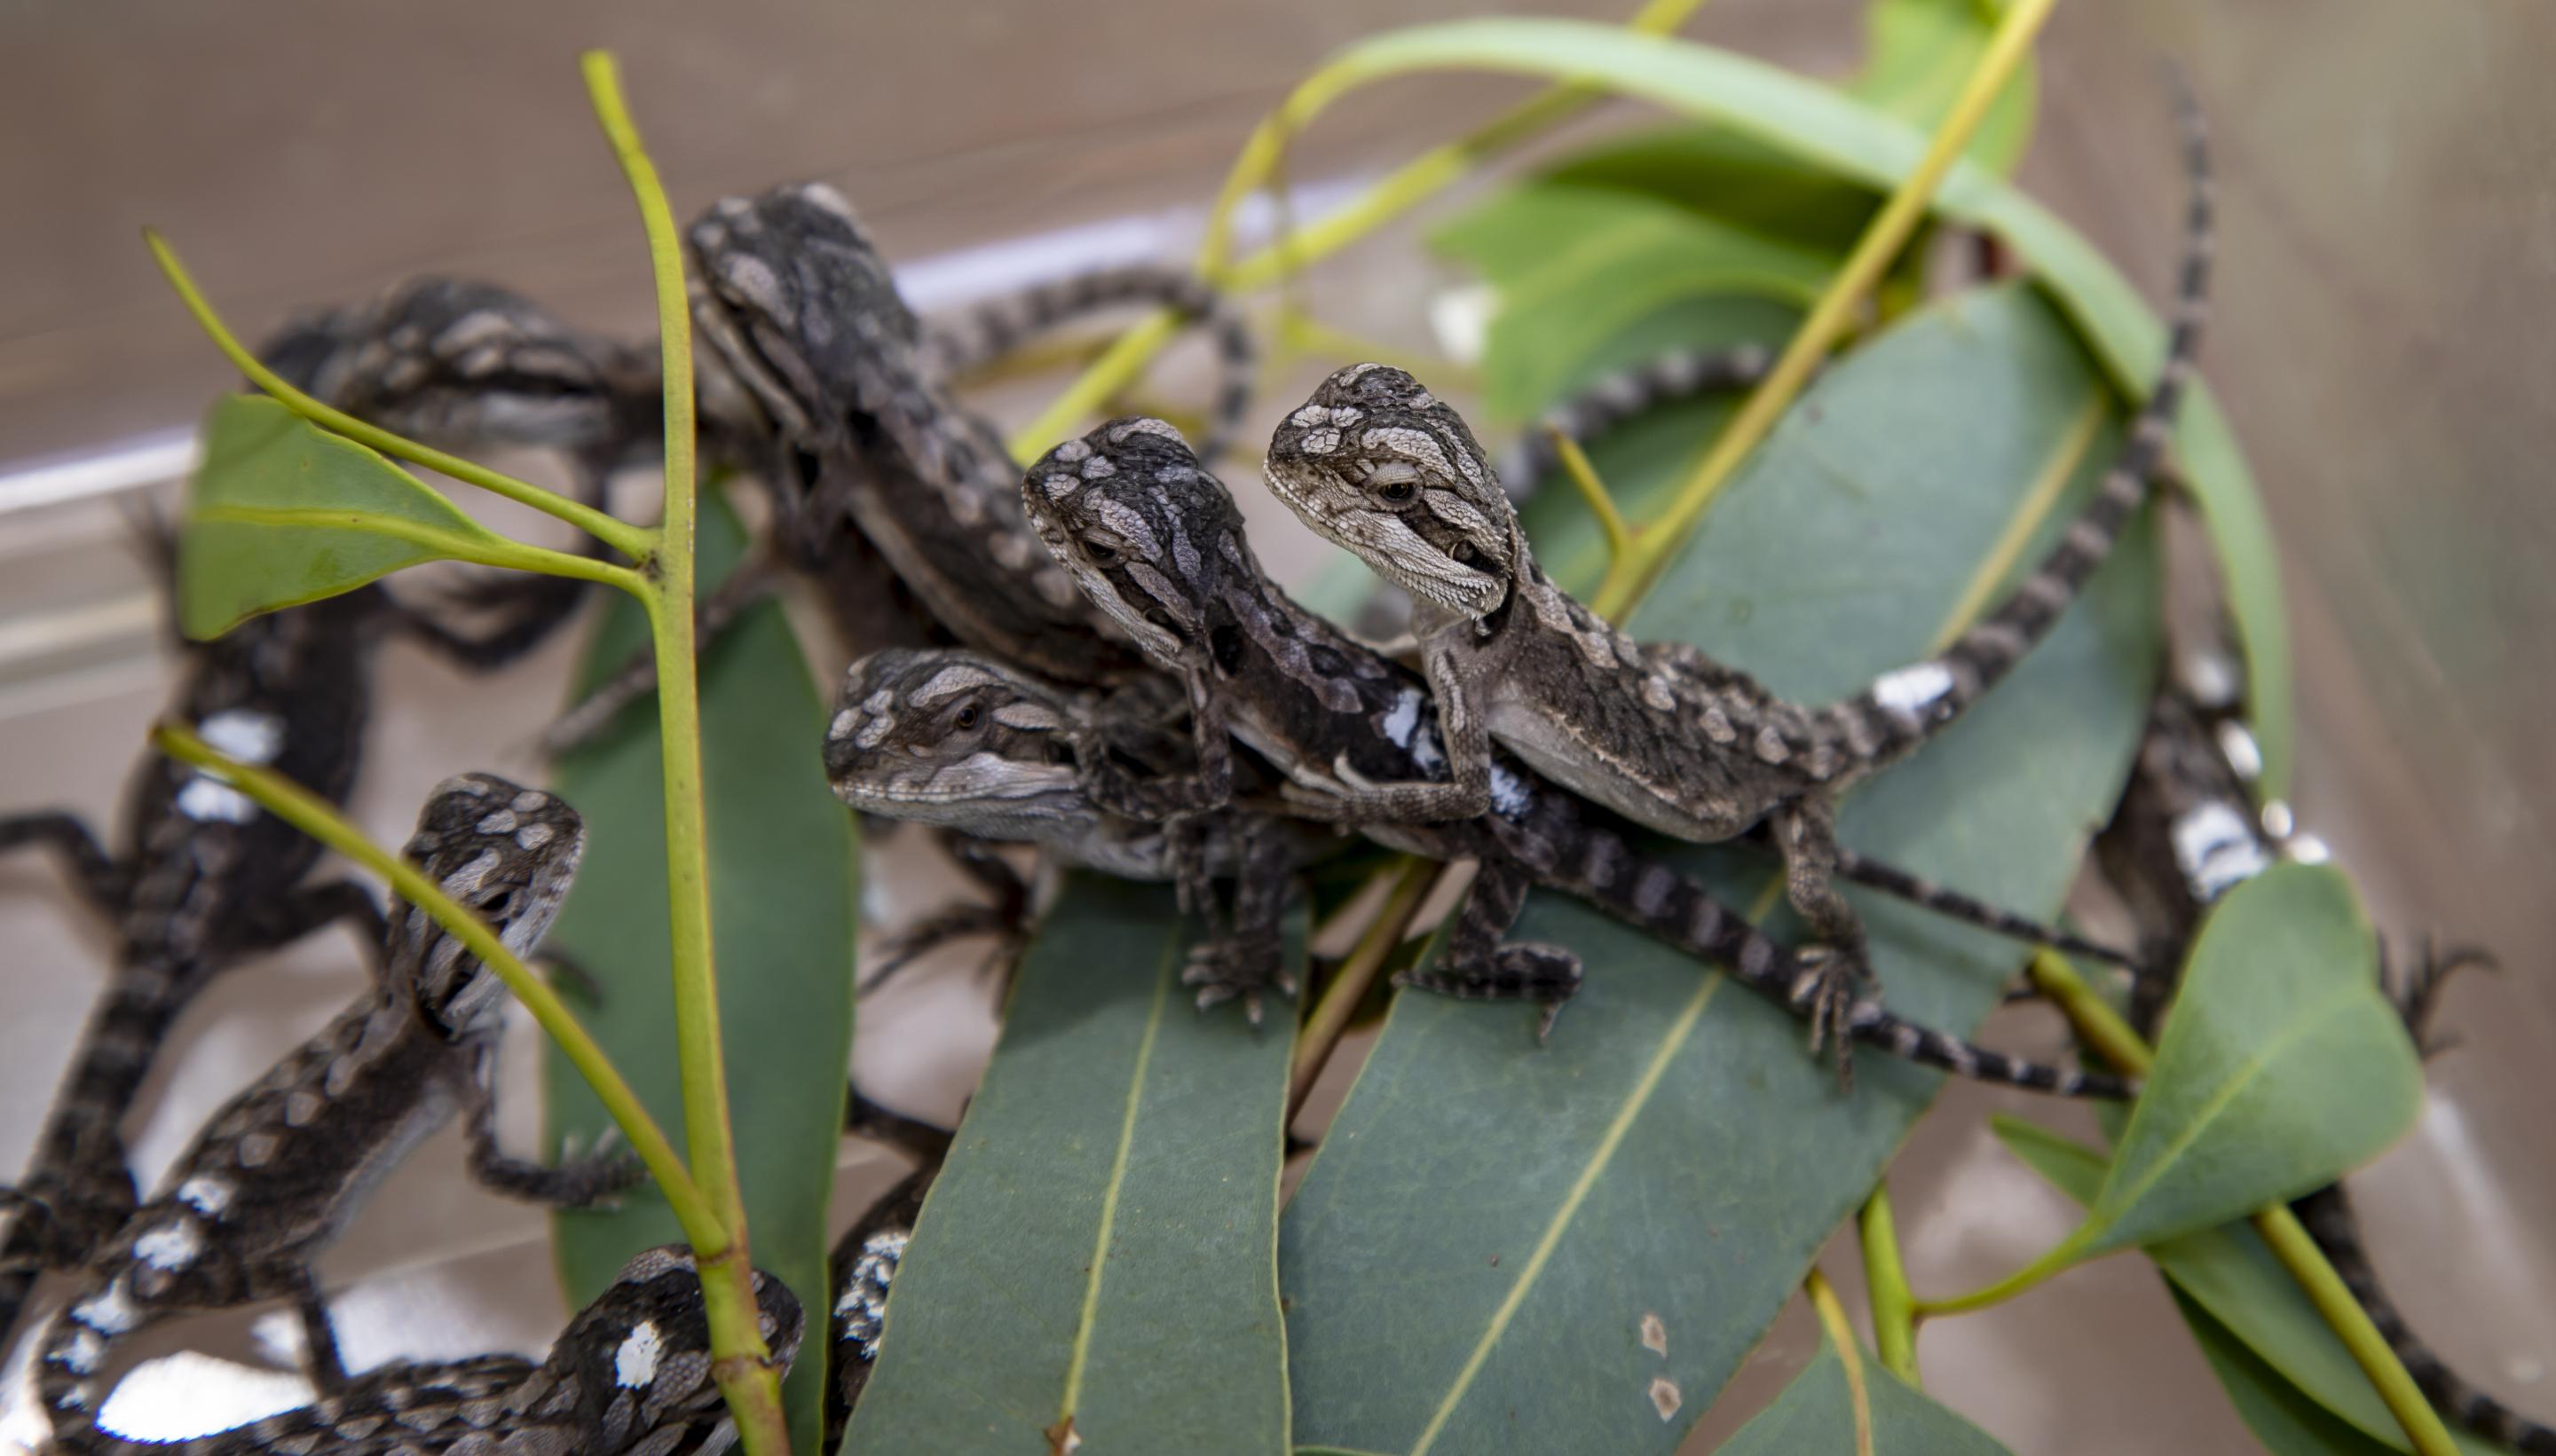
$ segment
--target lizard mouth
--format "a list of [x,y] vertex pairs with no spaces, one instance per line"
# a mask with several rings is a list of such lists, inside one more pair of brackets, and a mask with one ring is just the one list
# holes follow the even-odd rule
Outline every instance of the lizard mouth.
[[846,773],[831,779],[834,793],[850,808],[893,818],[962,825],[987,809],[1018,810],[1034,799],[1072,797],[1076,791],[1076,775],[1072,766],[1025,763],[982,753],[924,773]]
[[1340,508],[1272,462],[1263,471],[1272,492],[1313,531],[1358,556],[1365,564],[1422,600],[1467,617],[1481,617],[1496,609],[1505,596],[1504,579],[1471,563],[1482,558],[1479,548],[1463,537],[1444,548],[1420,534],[1400,514],[1361,507]]

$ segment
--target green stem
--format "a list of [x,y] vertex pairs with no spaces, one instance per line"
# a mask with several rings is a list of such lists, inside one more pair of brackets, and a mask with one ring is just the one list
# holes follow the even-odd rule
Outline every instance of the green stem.
[[2056,0],[2019,0],[2004,15],[1918,166],[1896,187],[1802,324],[1767,378],[1754,390],[1675,495],[1667,512],[1641,532],[1637,562],[1609,594],[1601,593],[1591,604],[1600,615],[1617,620],[1654,585],[1720,490],[1780,418],[1851,323],[1856,310],[1923,219],[1934,191],[1963,154],[1990,106],[2023,59]]
[[[1266,183],[1278,167],[1286,136],[1340,88],[1317,71],[1278,113],[1264,120],[1247,141],[1210,214],[1198,269],[1212,284],[1235,294],[1265,286],[1374,230],[1457,182],[1478,165],[1548,130],[1605,94],[1600,88],[1569,83],[1557,84],[1467,136],[1414,159],[1308,228],[1277,240],[1238,264],[1226,265],[1233,215],[1242,198]],[[1015,458],[1026,461],[1061,437],[1072,425],[1131,383],[1178,331],[1178,316],[1158,309],[1134,325],[1038,418],[1013,434],[1008,443]],[[1679,28],[1704,0],[1649,0],[1626,27],[1646,34],[1667,34]]]
[[1392,877],[1392,886],[1380,910],[1332,979],[1300,1031],[1291,1076],[1287,1113],[1291,1122],[1334,1050],[1350,1018],[1385,959],[1402,938],[1442,866],[1435,862],[1408,856],[1376,872],[1372,883]]
[[549,985],[528,968],[481,919],[452,901],[411,864],[370,841],[318,796],[274,772],[242,764],[212,749],[182,724],[163,722],[153,729],[153,746],[170,757],[201,770],[245,793],[264,809],[386,880],[399,897],[427,913],[494,972],[579,1071],[663,1191],[676,1218],[694,1242],[722,1238],[721,1225],[667,1138],[607,1056]]
[[1607,570],[1598,594],[1601,598],[1607,595],[1607,587],[1632,566],[1635,538],[1586,453],[1572,437],[1557,425],[1548,424],[1544,426],[1565,472],[1598,522],[1608,554]]
[[1875,1438],[1860,1348],[1839,1298],[1821,1271],[1815,1267],[1806,1275],[1804,1289],[1828,1339],[1838,1353],[1849,1390],[1854,1431],[1856,1456],[1873,1456]]
[[1886,1183],[1877,1184],[1862,1210],[1859,1229],[1876,1349],[1883,1366],[1912,1388],[1923,1389],[1916,1358],[1914,1297],[1905,1274]]
[[[1554,85],[1462,138],[1414,158],[1315,224],[1275,241],[1237,264],[1223,262],[1230,248],[1232,217],[1242,198],[1267,183],[1297,118],[1310,115],[1320,104],[1300,107],[1296,97],[1257,129],[1232,171],[1211,216],[1200,259],[1201,272],[1223,288],[1239,292],[1266,286],[1375,230],[1448,187],[1479,166],[1566,121],[1605,94],[1600,87],[1566,82]],[[1664,36],[1680,28],[1704,0],[1649,0],[1626,24],[1627,31]],[[1323,80],[1320,72],[1299,88],[1299,97],[1315,91]]]
[[2340,1337],[2409,1438],[2418,1456],[2457,1456],[2458,1446],[2418,1386],[2323,1253],[2288,1206],[2278,1205],[2253,1213],[2251,1223]]
[[358,420],[318,401],[283,380],[245,348],[216,315],[170,245],[155,229],[144,229],[145,244],[184,304],[220,351],[256,385],[297,414],[336,433],[394,457],[404,459],[489,491],[575,526],[643,565],[657,546],[655,532],[629,524],[574,500],[414,441]]
[[729,1238],[717,1247],[696,1246],[711,1337],[714,1376],[734,1414],[745,1450],[758,1456],[782,1456],[791,1449],[777,1374],[759,1332],[746,1216],[734,1153],[713,958],[695,635],[696,505],[694,397],[688,303],[676,228],[661,184],[628,111],[612,56],[596,50],[579,58],[594,114],[631,186],[645,229],[655,283],[664,384],[665,475],[655,593],[646,598],[658,671],[675,1022],[690,1159]]
[[[2436,1411],[2359,1302],[2288,1207],[2276,1203],[2249,1216],[2254,1227],[2346,1346],[2420,1456],[2455,1456],[2457,1448]],[[2123,1070],[2144,1076],[2153,1066],[2154,1054],[2141,1037],[2088,985],[2064,956],[2048,949],[2036,954],[2030,970],[2036,986],[2068,1016],[2081,1039]]]
[[632,568],[498,537],[458,535],[397,517],[324,508],[286,508],[218,505],[194,508],[191,520],[281,527],[326,527],[356,530],[422,546],[445,557],[470,563],[582,579],[613,586],[646,600],[652,589],[646,577]]

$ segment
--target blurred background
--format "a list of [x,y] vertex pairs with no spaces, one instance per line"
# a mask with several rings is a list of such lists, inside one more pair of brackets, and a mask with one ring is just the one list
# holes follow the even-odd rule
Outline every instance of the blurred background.
[[[1329,51],[1371,30],[1473,12],[1468,0],[835,6],[449,0],[436,7],[285,0],[242,10],[130,0],[0,12],[0,806],[69,806],[106,825],[167,679],[157,612],[115,504],[176,476],[194,418],[230,377],[160,283],[136,237],[146,221],[167,231],[224,314],[253,337],[300,305],[354,300],[422,271],[501,281],[588,327],[635,335],[650,325],[646,263],[627,194],[588,118],[573,61],[580,47],[613,47],[680,218],[717,195],[805,178],[836,182],[862,210],[926,310],[1079,264],[1186,256],[1204,206],[1250,125]],[[2534,0],[2259,0],[2244,6],[2068,0],[2041,44],[2042,117],[2022,182],[2160,295],[2176,175],[2151,61],[2171,54],[2193,71],[2216,132],[2225,200],[2217,319],[2203,362],[2246,447],[2281,541],[2298,657],[2298,812],[2356,874],[2381,927],[2490,945],[2506,969],[2456,987],[2441,1023],[2465,1044],[2433,1065],[2431,1108],[2416,1135],[2352,1183],[2382,1274],[2411,1319],[2462,1371],[2530,1413],[2556,1417],[2556,1099],[2538,1073],[2556,1054],[2556,911],[2545,889],[2556,853],[2556,593],[2544,587],[2556,497],[2537,484],[2556,425],[2556,97],[2542,81],[2556,15]],[[1930,1391],[2022,1452],[2240,1451],[2251,1447],[2145,1264],[2113,1260],[1993,1312],[1930,1327],[1922,1346]],[[467,1187],[450,1138],[410,1163],[327,1261],[351,1361],[543,1345],[561,1321],[537,1218]],[[431,783],[465,766],[525,774],[571,651],[564,642],[512,673],[476,681],[395,646],[356,809],[374,834],[395,839]],[[1997,1095],[1956,1086],[1891,1179],[1920,1288],[1964,1287],[2011,1267],[2074,1223],[2069,1209],[1997,1151],[1976,1113]],[[67,906],[52,867],[27,856],[0,864],[0,1170],[19,1166],[104,961],[101,929]],[[188,1016],[135,1145],[146,1178],[183,1146],[198,1113],[320,1025],[361,985],[348,944],[324,936],[221,984]],[[873,1092],[923,1116],[952,1119],[992,1038],[984,987],[952,965],[868,1003],[856,1059]],[[1521,83],[1466,76],[1405,81],[1354,94],[1297,145],[1290,175],[1309,190],[1368,177],[1516,99]],[[1860,0],[1712,0],[1687,33],[1822,75],[1851,71],[1862,48]],[[1421,341],[1440,273],[1402,228],[1349,251],[1312,276],[1372,333]],[[1796,1310],[1696,1433],[1704,1452],[1774,1393],[1815,1344]],[[233,1368],[157,1367],[148,1403],[191,1431],[243,1394]],[[1246,491],[1266,557],[1300,579],[1325,558],[1275,503]],[[894,1175],[883,1156],[846,1152],[840,1219]],[[893,909],[929,892],[904,864],[873,866],[874,896]],[[1629,0],[1549,0],[1537,10],[1621,20]],[[532,1036],[513,1037],[509,1090],[529,1092]],[[531,1147],[534,1099],[516,1096],[509,1137]],[[239,1319],[220,1338],[270,1344],[274,1326]],[[1297,394],[1266,381],[1257,428]],[[0,1442],[30,1434],[22,1410],[0,1420]],[[1632,113],[1600,108],[1578,135]]]

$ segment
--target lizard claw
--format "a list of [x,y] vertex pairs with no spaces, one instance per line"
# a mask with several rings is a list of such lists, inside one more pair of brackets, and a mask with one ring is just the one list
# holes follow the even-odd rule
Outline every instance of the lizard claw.
[[1832,1044],[1841,1093],[1853,1092],[1852,1036],[1855,1011],[1871,978],[1859,959],[1842,954],[1834,947],[1815,943],[1800,952],[1798,958],[1805,970],[1796,979],[1788,998],[1794,1011],[1809,1021],[1808,1049],[1815,1057],[1826,1044]]
[[1255,1027],[1262,1022],[1262,993],[1273,990],[1292,998],[1298,992],[1295,980],[1280,963],[1276,946],[1246,945],[1229,938],[1207,941],[1192,949],[1182,974],[1183,984],[1197,988],[1196,1004],[1201,1012],[1237,998],[1243,1001],[1246,1019]]

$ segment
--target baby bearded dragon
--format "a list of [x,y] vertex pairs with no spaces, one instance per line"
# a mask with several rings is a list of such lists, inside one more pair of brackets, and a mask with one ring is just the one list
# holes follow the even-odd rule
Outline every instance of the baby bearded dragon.
[[[1164,301],[1214,327],[1227,377],[1217,404],[1219,433],[1231,434],[1248,400],[1251,337],[1204,286],[1157,269],[1113,270],[1044,286],[979,310],[966,322],[927,334],[903,301],[887,265],[839,192],[811,182],[716,202],[687,229],[696,326],[760,416],[756,433],[778,437],[773,460],[761,470],[775,492],[775,543],[782,559],[818,580],[852,653],[955,639],[1073,682],[1114,681],[1141,666],[1041,553],[1018,513],[1015,470],[996,428],[949,396],[942,375],[1084,308]],[[652,663],[633,661],[545,735],[552,752],[578,743],[654,681]],[[713,631],[767,586],[756,572],[704,604],[703,629]]]
[[[1073,862],[1132,878],[1166,877],[1160,829],[1113,815],[1087,796],[1081,768],[1132,736],[1163,736],[1159,725],[1123,722],[1108,704],[1075,699],[1020,672],[960,651],[882,654],[853,667],[825,749],[830,780],[845,801],[873,812],[962,825],[981,836],[1039,842]],[[1502,800],[1492,813],[1470,821],[1362,825],[1367,836],[1390,847],[1440,860],[1476,859],[1480,867],[1436,965],[1403,975],[1399,983],[1459,996],[1537,1000],[1547,1007],[1546,1025],[1581,982],[1580,960],[1560,946],[1501,943],[1530,887],[1558,888],[1695,956],[1728,968],[1742,983],[1798,1010],[1803,965],[1690,877],[1643,856],[1621,829],[1513,763],[1502,763]],[[1979,1078],[2076,1095],[2126,1096],[2120,1081],[2021,1062],[1905,1022],[1864,999],[1849,1015],[1851,1034],[1904,1056]],[[1416,675],[1387,673],[1324,731],[1402,737],[1409,759],[1444,764],[1435,726]],[[1273,943],[1286,874],[1312,847],[1280,840],[1289,853],[1237,875],[1236,934]],[[1304,616],[1297,629],[1343,653],[1360,651],[1318,620]],[[1149,855],[1129,854],[1130,841],[1147,846]]]
[[[541,1365],[503,1354],[436,1364],[400,1362],[370,1371],[313,1404],[211,1435],[175,1442],[123,1440],[97,1432],[65,1449],[113,1456],[242,1456],[273,1451],[295,1456],[711,1456],[734,1446],[736,1434],[712,1378],[708,1330],[694,1257],[683,1246],[665,1246],[638,1254],[595,1301],[574,1317]],[[759,1328],[777,1367],[787,1370],[801,1343],[805,1316],[783,1282],[758,1270],[754,1275]]]
[[883,1193],[847,1230],[829,1256],[831,1278],[830,1341],[832,1362],[827,1387],[824,1450],[838,1449],[851,1412],[866,1386],[879,1352],[891,1283],[931,1186],[938,1175],[954,1140],[950,1132],[895,1114],[862,1097],[855,1087],[848,1102],[846,1131],[891,1143],[919,1158],[917,1169]]
[[[117,967],[95,1004],[12,1204],[15,1218],[0,1254],[0,1337],[5,1337],[40,1271],[84,1265],[122,1225],[137,1200],[120,1126],[174,1021],[191,999],[233,963],[345,916],[381,924],[370,897],[353,882],[302,883],[320,854],[319,844],[233,790],[156,753],[144,760],[126,796],[124,850],[111,857],[78,819],[60,811],[0,817],[0,847],[47,845],[67,861],[77,893],[115,925]],[[342,801],[353,781],[369,702],[368,660],[387,599],[370,589],[254,619],[219,640],[187,648],[185,676],[171,714],[234,757],[274,768],[331,802]]]
[[1339,371],[1278,428],[1265,468],[1272,489],[1309,525],[1414,594],[1422,605],[1428,678],[1449,732],[1452,772],[1441,780],[1344,782],[1340,816],[1435,819],[1477,814],[1491,799],[1489,743],[1496,740],[1557,781],[1655,831],[1711,843],[1768,822],[1788,861],[1788,897],[1820,940],[1810,953],[1844,967],[1812,1038],[1832,1029],[1847,986],[1867,976],[1860,920],[1833,885],[1837,797],[1860,778],[1916,750],[2001,678],[2059,618],[2142,501],[2174,417],[2202,322],[2210,248],[2211,191],[2198,111],[2183,105],[2193,182],[2189,247],[2165,365],[2117,459],[2061,544],[2004,603],[1939,657],[1882,675],[1864,693],[1825,708],[1800,708],[1688,645],[1633,643],[1546,579],[1470,429],[1403,371],[1366,363]]
[[1239,996],[1254,1023],[1266,989],[1295,990],[1283,962],[1281,930],[1289,871],[1311,851],[1293,843],[1278,821],[1238,808],[1188,817],[1178,826],[1104,811],[1080,787],[1087,776],[1106,772],[1125,793],[1142,797],[1156,782],[1175,778],[1191,762],[1188,736],[1171,729],[1168,696],[1138,684],[1112,699],[1118,710],[1094,714],[1071,704],[1065,692],[991,659],[963,651],[889,649],[861,659],[848,671],[824,748],[830,781],[846,804],[862,812],[941,826],[978,839],[1036,844],[1057,851],[1067,863],[1127,879],[1182,884],[1185,902],[1213,910],[1205,882],[1229,877],[1236,883],[1231,928],[1195,948],[1182,974],[1203,1009]]
[[[314,311],[286,325],[261,349],[261,358],[290,384],[358,419],[435,447],[464,451],[491,446],[554,450],[568,459],[585,504],[604,509],[612,474],[657,452],[663,436],[659,366],[654,353],[576,331],[522,297],[492,285],[427,277],[402,284],[367,303]],[[484,639],[470,640],[420,616],[411,625],[432,647],[467,666],[493,668],[523,656],[569,619],[581,599],[585,582],[544,574],[506,573],[475,585],[464,595],[472,605],[504,610],[506,622]],[[734,453],[735,425],[743,403],[729,395],[723,412],[708,409],[720,397],[705,391],[715,453]]]
[[[213,1114],[154,1199],[134,1212],[87,1271],[80,1293],[47,1331],[38,1383],[63,1440],[76,1444],[93,1429],[111,1354],[141,1330],[180,1313],[279,1297],[297,1301],[316,1381],[324,1392],[345,1382],[310,1264],[411,1149],[459,1115],[470,1145],[469,1168],[485,1184],[513,1196],[572,1206],[592,1203],[633,1180],[636,1165],[617,1155],[550,1168],[506,1157],[496,1145],[489,1079],[502,1027],[503,989],[492,973],[423,912],[398,902],[385,928],[380,986]],[[406,854],[445,893],[485,918],[517,955],[528,954],[552,922],[582,853],[582,821],[564,801],[484,774],[447,779],[428,800]]]
[[[2312,853],[2293,836],[2286,805],[2254,806],[2253,789],[2262,759],[2238,716],[2240,676],[2234,655],[2216,645],[2207,652],[2177,656],[2172,681],[2158,697],[2122,805],[2096,845],[2108,878],[2131,910],[2142,931],[2142,959],[2155,966],[2180,967],[2208,908],[2229,891],[2294,852]],[[2528,1453],[2556,1453],[2556,1430],[2508,1407],[2453,1370],[2415,1333],[2379,1282],[2343,1184],[2334,1184],[2293,1201],[2294,1210],[2436,1409],[2484,1438]],[[2460,948],[2436,955],[2427,943],[2419,963],[2388,989],[2424,1056],[2442,1048],[2428,1027],[2445,978],[2466,964],[2492,964],[2485,952]],[[2150,1035],[2174,988],[2167,975],[2149,975],[2134,981],[2131,1007],[2142,1032]]]

